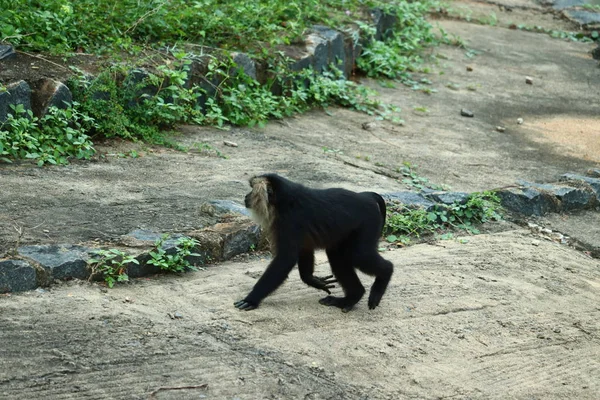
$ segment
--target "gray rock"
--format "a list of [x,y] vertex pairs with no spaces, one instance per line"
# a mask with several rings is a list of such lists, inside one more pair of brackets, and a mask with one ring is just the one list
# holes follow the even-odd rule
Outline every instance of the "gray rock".
[[352,29],[344,38],[345,65],[344,72],[344,76],[347,78],[351,76],[355,65],[358,58],[362,52],[363,47],[360,43],[359,30],[357,29]]
[[61,82],[48,78],[43,79],[35,82],[32,86],[31,104],[34,115],[41,117],[45,115],[50,107],[55,107],[61,109],[67,109],[72,103],[72,95],[70,89]]
[[[145,97],[152,96],[157,93],[159,88],[157,86],[150,83],[150,73],[146,70],[142,68],[137,68],[130,71],[123,82],[123,87],[131,93],[129,101],[127,102],[127,106],[131,108],[135,107],[142,102]],[[163,99],[167,102],[168,102],[168,99]]]
[[466,117],[474,117],[474,113],[471,111],[463,108],[460,112],[460,115]]
[[327,68],[329,60],[329,52],[330,42],[325,38],[320,35],[315,33],[310,33],[312,34],[307,35],[305,42],[307,51],[312,57],[312,65],[315,71],[320,72],[324,71]]
[[66,244],[67,245],[43,245],[23,246],[18,248],[18,254],[23,257],[29,258],[39,264],[48,274],[48,279],[66,279],[70,278],[87,279],[90,275],[90,271],[87,264],[92,249],[86,247]]
[[222,254],[223,260],[227,260],[239,254],[247,253],[253,246],[256,247],[259,245],[260,237],[260,228],[256,225],[250,225],[244,229],[239,230],[229,235],[225,236],[223,243],[223,252]]
[[22,104],[26,111],[31,109],[31,90],[29,85],[25,81],[21,80],[21,81],[6,85],[6,91],[1,93],[0,94],[0,123],[6,121],[9,113],[16,117],[10,106]]
[[[137,229],[132,231],[125,235],[126,238],[129,237],[139,241],[146,242],[147,245],[154,245],[156,241],[160,240],[164,234],[158,232],[142,229]],[[170,234],[168,238],[164,243],[164,248],[170,248],[176,246],[177,241],[184,235],[174,234]]]
[[0,293],[25,291],[34,289],[37,287],[36,276],[36,269],[27,262],[20,260],[7,260],[3,261],[0,261]]
[[11,45],[0,44],[0,61],[2,60],[6,60],[11,59],[16,57],[16,53],[13,46]]
[[542,184],[520,181],[519,183],[526,187],[533,188],[547,193],[559,200],[559,209],[556,211],[568,211],[586,209],[593,207],[597,201],[595,192],[584,187],[576,187],[552,184]]
[[[255,61],[246,54],[242,53],[235,52],[231,54],[234,61],[238,68],[242,69],[246,75],[256,80],[257,78],[257,72],[256,65]],[[229,72],[232,74],[236,72],[234,68],[234,70]]]
[[465,192],[435,192],[424,195],[425,197],[433,201],[447,205],[451,205],[457,203],[464,204],[469,198],[470,194]]
[[600,174],[598,175],[599,177],[597,178],[569,173],[560,176],[560,181],[565,182],[578,182],[587,184],[595,193],[598,202],[600,202]]
[[209,202],[215,209],[219,213],[235,213],[240,214],[246,216],[250,216],[249,210],[244,206],[234,201],[228,200],[213,200]]
[[370,9],[370,15],[373,21],[376,28],[375,40],[384,40],[389,37],[393,34],[393,29],[397,21],[397,17],[394,15],[385,13],[382,9],[376,8]]
[[594,26],[600,26],[600,13],[590,11],[578,10],[565,10],[564,14],[570,19],[581,25],[582,27],[586,27],[590,28]]
[[533,215],[540,216],[550,212],[554,212],[558,211],[558,202],[553,200],[552,196],[530,187],[525,187],[523,188],[510,188],[498,191],[497,194],[501,201],[502,206],[509,210],[528,216]]
[[557,10],[562,10],[568,8],[579,6],[583,6],[588,1],[584,0],[550,0],[551,4],[552,2],[552,7]]
[[593,178],[600,178],[600,169],[596,168],[591,168],[586,171],[586,175]]
[[381,195],[385,200],[399,202],[409,208],[422,208],[427,210],[431,210],[435,207],[436,203],[428,199],[422,195],[417,193],[411,192],[405,191],[407,192],[396,192],[383,194]]
[[344,38],[341,33],[328,27],[320,25],[316,25],[312,28],[315,33],[317,33],[328,41],[328,58],[327,65],[332,64],[342,71],[346,70],[346,52],[344,46]]

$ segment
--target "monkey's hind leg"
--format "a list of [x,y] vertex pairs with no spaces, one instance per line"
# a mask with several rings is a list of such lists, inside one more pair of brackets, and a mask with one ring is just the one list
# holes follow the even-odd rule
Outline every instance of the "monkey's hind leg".
[[318,301],[321,305],[332,306],[340,308],[344,312],[349,312],[358,303],[365,293],[365,289],[360,281],[352,264],[351,258],[344,254],[343,247],[342,250],[336,249],[329,249],[326,251],[332,271],[338,283],[344,291],[345,297],[328,296]]
[[369,275],[377,277],[371,287],[368,302],[368,306],[371,310],[377,307],[386,291],[388,285],[391,279],[393,272],[393,264],[389,261],[385,259],[375,251],[374,251],[366,257],[362,257],[358,262],[358,268],[363,272]]

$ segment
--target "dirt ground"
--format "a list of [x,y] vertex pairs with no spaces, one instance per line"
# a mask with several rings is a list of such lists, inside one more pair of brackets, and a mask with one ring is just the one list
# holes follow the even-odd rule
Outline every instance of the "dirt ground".
[[[146,399],[155,388],[209,385],[205,388],[159,391],[156,399],[358,399],[449,398],[596,399],[600,388],[600,261],[568,247],[551,242],[503,222],[489,234],[419,245],[384,253],[397,266],[391,286],[378,309],[369,313],[363,300],[349,315],[317,304],[320,294],[304,286],[294,272],[284,287],[253,312],[237,312],[231,304],[249,290],[268,262],[257,254],[191,274],[144,279],[110,290],[93,284],[73,282],[29,293],[0,297],[0,399]],[[378,90],[382,100],[401,106],[404,127],[378,121],[369,131],[361,127],[373,118],[343,109],[319,111],[271,123],[264,129],[234,128],[228,131],[183,126],[177,140],[184,144],[206,143],[228,155],[227,160],[200,152],[185,153],[121,142],[101,145],[104,160],[41,169],[25,164],[0,166],[0,255],[20,244],[99,242],[108,243],[137,228],[176,233],[200,228],[214,222],[200,211],[201,202],[214,199],[243,200],[249,175],[271,170],[316,187],[341,186],[355,190],[395,191],[407,189],[400,181],[376,172],[392,173],[406,161],[422,176],[464,192],[512,185],[516,180],[549,181],[566,172],[580,172],[600,164],[600,69],[589,53],[594,45],[555,40],[546,35],[504,28],[521,20],[555,29],[569,28],[529,0],[511,0],[512,12],[481,2],[454,2],[484,16],[494,11],[497,27],[453,20],[436,20],[449,33],[464,39],[467,48],[444,46],[433,49],[430,74],[423,74],[437,92],[430,95],[401,85],[386,89],[373,80],[367,83]],[[585,225],[597,217],[582,216],[548,221],[574,236],[600,232]],[[132,149],[139,151],[139,158],[117,156]],[[474,118],[460,117],[461,107],[473,111]],[[320,269],[324,275],[329,267],[320,253]],[[238,148],[224,147],[223,140],[236,142]]]
[[[181,277],[169,276],[136,280],[133,284],[108,290],[96,285],[72,283],[1,299],[0,398],[5,399],[145,399],[159,387],[184,387],[208,384],[208,388],[158,392],[156,399],[439,399],[443,398],[478,399],[596,399],[600,390],[600,262],[563,246],[534,236],[527,231],[512,230],[491,235],[469,236],[459,240],[420,245],[385,253],[396,267],[391,285],[379,308],[369,312],[363,299],[350,314],[317,304],[321,294],[303,284],[295,271],[283,287],[253,312],[238,311],[231,304],[249,290],[264,268],[265,261],[258,259],[227,263]],[[317,273],[328,274],[326,258],[319,255]],[[360,276],[368,286],[373,280]]]

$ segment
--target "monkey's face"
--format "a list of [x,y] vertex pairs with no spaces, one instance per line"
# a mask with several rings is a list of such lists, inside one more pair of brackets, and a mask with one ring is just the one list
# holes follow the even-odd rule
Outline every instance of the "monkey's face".
[[252,191],[245,196],[245,207],[249,209],[253,208],[252,207]]

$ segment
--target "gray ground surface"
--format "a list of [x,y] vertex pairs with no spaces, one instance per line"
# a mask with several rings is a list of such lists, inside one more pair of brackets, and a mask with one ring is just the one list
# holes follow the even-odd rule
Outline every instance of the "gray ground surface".
[[[316,304],[320,294],[302,285],[296,275],[258,310],[248,313],[236,312],[231,303],[245,294],[267,263],[253,256],[186,276],[145,279],[108,291],[94,285],[70,283],[45,291],[0,297],[0,399],[145,398],[158,386],[191,386],[207,383],[209,388],[158,392],[158,399],[213,398],[217,399],[490,398],[597,398],[600,366],[600,262],[582,253],[504,224],[505,232],[417,246],[385,253],[397,265],[392,284],[379,309],[369,313],[363,301],[355,311],[346,315]],[[546,35],[501,28],[519,19],[565,30],[564,23],[535,8],[506,11],[486,3],[455,3],[486,15],[494,9],[499,27],[455,21],[439,21],[448,32],[460,35],[477,54],[469,59],[465,49],[443,46],[432,51],[440,56],[426,76],[438,92],[430,95],[401,86],[388,90],[371,81],[385,100],[403,107],[404,127],[379,122],[368,132],[360,127],[371,118],[346,110],[317,111],[268,125],[265,129],[237,128],[227,132],[207,128],[183,127],[181,143],[208,143],[230,156],[226,160],[199,153],[183,153],[125,143],[109,143],[102,149],[110,155],[136,148],[143,156],[137,159],[110,157],[103,161],[40,169],[26,165],[0,166],[0,255],[18,242],[15,228],[24,231],[19,243],[68,243],[115,240],[136,227],[181,233],[213,222],[200,212],[200,203],[212,199],[242,200],[250,174],[272,170],[314,186],[340,186],[360,190],[393,191],[405,189],[401,183],[372,171],[392,171],[406,162],[416,165],[418,174],[465,192],[509,185],[519,178],[546,181],[568,171],[581,172],[600,163],[600,70],[589,54],[594,45],[555,40]],[[599,234],[590,224],[598,214],[547,217],[551,226],[584,240]],[[459,116],[461,107],[475,112],[474,119]],[[223,139],[237,142],[238,148],[223,147]],[[183,319],[171,319],[167,313],[181,312]],[[533,85],[525,85],[525,76],[533,77]],[[323,274],[328,266],[320,254]],[[504,133],[494,130],[499,125],[507,127]],[[446,87],[455,82],[458,91]]]
[[[208,389],[159,392],[158,399],[400,399],[411,398],[532,399],[596,399],[600,388],[600,306],[600,262],[566,247],[531,235],[528,231],[513,231],[464,238],[466,242],[446,241],[388,252],[384,255],[395,263],[396,273],[379,309],[368,311],[365,299],[348,315],[316,303],[321,294],[303,284],[294,272],[284,287],[252,313],[235,310],[231,303],[245,293],[264,269],[265,261],[230,262],[182,277],[173,276],[144,280],[108,291],[96,285],[68,283],[43,293],[33,292],[2,299],[2,327],[0,334],[0,397],[4,399],[144,399],[156,388],[208,384]],[[326,259],[319,255],[317,273],[328,273]],[[180,313],[181,319],[171,319],[168,314]],[[372,279],[361,277],[369,286]]]

